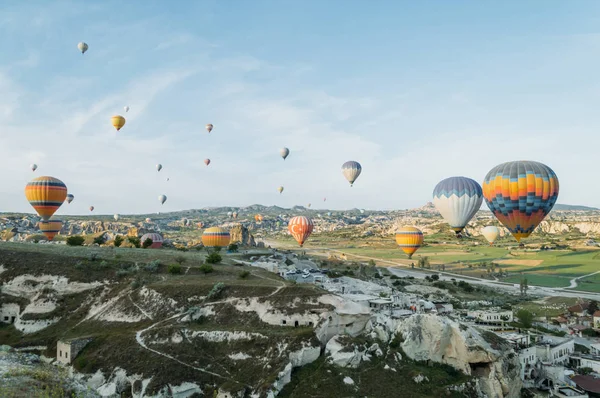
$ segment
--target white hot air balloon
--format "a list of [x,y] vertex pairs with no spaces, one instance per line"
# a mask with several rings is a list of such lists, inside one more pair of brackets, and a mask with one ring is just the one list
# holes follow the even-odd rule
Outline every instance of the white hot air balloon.
[[483,228],[482,227],[481,233],[490,244],[490,245],[494,245],[493,244],[499,235],[500,233],[500,229],[495,226],[487,226]]
[[167,196],[163,194],[158,197],[159,202],[162,204],[164,204],[167,199]]
[[87,51],[89,47],[87,43],[83,42],[79,42],[77,46],[78,48],[81,52],[83,54]]
[[128,106],[124,106],[125,113],[126,111],[127,113],[130,109],[130,107]]
[[120,216],[118,214],[114,214],[114,216],[113,216],[116,222],[117,221],[118,221]]
[[31,170],[35,172],[38,167],[37,164],[31,164],[30,166]]
[[463,177],[449,177],[438,183],[433,192],[433,203],[442,216],[455,232],[457,237],[462,237],[461,232],[480,208],[483,200],[483,195],[481,186],[475,181],[469,178]]
[[350,184],[351,187],[355,181],[361,173],[362,169],[361,165],[355,161],[347,161],[342,166],[342,172],[344,176]]
[[145,221],[146,223],[150,223],[151,222],[151,218],[146,218]]
[[161,164],[157,164],[156,167],[157,171],[160,172],[163,167]]
[[288,156],[290,152],[288,148],[284,147],[285,148],[281,148],[279,152],[280,152],[280,156],[285,160]]

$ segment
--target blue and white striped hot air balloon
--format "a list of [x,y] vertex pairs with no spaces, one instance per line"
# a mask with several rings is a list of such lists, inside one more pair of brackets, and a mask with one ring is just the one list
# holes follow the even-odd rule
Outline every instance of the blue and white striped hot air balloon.
[[352,187],[355,181],[361,173],[362,169],[361,165],[355,161],[347,161],[342,166],[342,172],[344,176],[349,182]]
[[433,203],[442,216],[455,232],[458,238],[462,237],[460,233],[480,208],[483,200],[483,194],[481,186],[475,180],[464,177],[450,177],[438,183],[433,192]]

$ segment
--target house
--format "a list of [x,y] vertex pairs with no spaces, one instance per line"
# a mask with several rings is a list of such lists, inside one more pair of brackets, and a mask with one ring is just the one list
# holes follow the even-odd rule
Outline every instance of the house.
[[553,396],[560,398],[589,398],[590,396],[583,390],[570,386],[558,386],[553,391]]
[[590,344],[590,354],[593,355],[600,356],[600,343],[594,343]]
[[576,316],[584,316],[588,315],[587,311],[589,307],[589,302],[582,302],[569,307],[568,310],[569,314]]
[[536,344],[536,355],[542,362],[552,364],[564,364],[568,362],[570,356],[574,351],[574,339],[563,339],[555,337],[550,338],[546,338]]
[[520,372],[521,380],[534,380],[537,376],[537,371],[535,367],[537,360],[537,354],[536,347],[527,347],[529,348],[520,349],[518,353],[521,366]]
[[574,369],[583,368],[591,368],[595,373],[600,373],[600,357],[596,355],[588,354],[580,354],[578,353],[570,356],[570,364]]
[[594,312],[593,317],[593,328],[596,329],[600,329],[600,310],[598,310]]
[[588,375],[577,375],[572,378],[572,380],[579,388],[583,390],[587,393],[589,397],[600,397],[600,379],[595,378],[594,376]]
[[512,311],[469,311],[467,316],[474,318],[476,323],[480,324],[495,325],[500,325],[504,323],[508,323],[513,321],[513,315]]
[[80,339],[59,340],[57,343],[57,361],[67,365],[72,363],[72,362],[81,351],[92,339],[90,338],[78,338]]
[[369,307],[374,310],[379,311],[387,310],[391,310],[393,303],[392,299],[388,298],[381,298],[377,299],[369,300]]
[[568,326],[568,330],[570,335],[574,335],[580,337],[582,337],[582,331],[588,328],[588,327],[585,326],[580,324],[574,324],[576,325],[572,325]]
[[435,307],[438,313],[439,314],[443,314],[452,313],[453,311],[453,306],[451,303],[441,302],[434,302]]
[[553,323],[557,323],[562,329],[566,329],[569,323],[569,321],[566,317],[562,316],[559,316],[553,319]]
[[20,309],[20,305],[13,303],[9,303],[0,305],[0,322],[6,323],[13,324],[19,319]]

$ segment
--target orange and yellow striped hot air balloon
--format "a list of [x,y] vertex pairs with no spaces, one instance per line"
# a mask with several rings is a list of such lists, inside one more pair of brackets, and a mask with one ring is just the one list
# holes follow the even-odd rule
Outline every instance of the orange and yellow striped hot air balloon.
[[412,256],[421,246],[423,242],[423,234],[418,228],[411,226],[405,226],[396,231],[396,241],[399,247],[407,254],[409,259],[413,257]]
[[39,228],[42,233],[46,236],[49,241],[52,241],[55,235],[59,233],[62,228],[62,220],[53,220],[45,221],[41,220],[39,224]]
[[43,176],[34,179],[27,184],[25,188],[25,195],[28,201],[44,221],[48,221],[50,218],[64,202],[67,196],[67,187],[61,180],[48,176]]
[[228,247],[230,240],[230,233],[226,230],[222,228],[218,227],[212,227],[207,229],[203,233],[202,238],[202,242],[205,247]]
[[258,222],[262,222],[264,218],[262,215],[258,214],[256,215],[255,216],[255,221]]
[[302,247],[305,241],[306,241],[313,231],[314,227],[313,221],[309,218],[304,216],[296,216],[291,219],[288,223],[288,230],[298,243]]
[[126,122],[125,118],[119,115],[116,115],[111,117],[111,122],[112,124],[116,129],[118,131],[124,126]]

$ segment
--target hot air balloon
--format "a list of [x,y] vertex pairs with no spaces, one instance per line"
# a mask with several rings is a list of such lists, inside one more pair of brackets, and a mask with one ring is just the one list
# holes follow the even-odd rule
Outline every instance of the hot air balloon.
[[228,247],[230,240],[230,233],[224,229],[217,227],[213,227],[206,229],[203,233],[202,238],[202,242],[205,247]]
[[163,194],[158,197],[159,202],[162,204],[164,204],[167,199],[167,196]]
[[207,158],[207,159],[204,160],[205,165],[208,166],[211,162],[211,160]]
[[48,176],[43,176],[34,179],[27,184],[25,188],[25,195],[28,201],[44,221],[48,221],[49,219],[63,203],[65,201],[67,194],[67,187],[61,180]]
[[90,206],[89,209],[91,213],[94,209],[94,206]]
[[118,221],[120,217],[118,214],[114,214],[114,216],[113,216],[116,222],[117,221]]
[[78,48],[81,52],[83,54],[87,51],[89,47],[87,43],[83,42],[79,42],[77,46]]
[[418,228],[411,226],[405,226],[396,231],[396,242],[403,252],[407,254],[409,259],[413,257],[412,256],[421,246],[423,242],[423,234]]
[[145,221],[146,223],[150,223],[151,221],[151,219],[150,218],[146,218]]
[[128,106],[124,106],[125,113],[126,111],[127,113],[130,109],[130,107]]
[[238,214],[237,212],[233,212],[232,215],[232,216],[235,220],[236,218],[237,220]]
[[118,131],[124,126],[126,121],[125,118],[119,115],[116,115],[111,117],[111,122],[112,124],[116,129]]
[[157,171],[160,172],[163,167],[161,164],[157,164],[156,167]]
[[280,156],[285,160],[288,156],[290,152],[288,148],[284,147],[285,148],[281,148],[279,152],[280,152]]
[[281,194],[283,192],[284,188],[285,187],[281,186],[279,187],[278,188],[278,192]]
[[146,233],[141,237],[140,242],[144,242],[148,239],[152,240],[152,244],[148,247],[151,248],[160,248],[162,245],[164,241],[163,237],[160,234],[156,233]]
[[227,211],[227,216],[230,217],[232,217],[233,214],[230,210],[228,213]]
[[468,223],[480,208],[483,200],[483,195],[481,186],[475,181],[469,178],[463,177],[451,177],[443,180],[436,185],[433,192],[433,203],[442,216],[455,232],[457,237],[461,238],[461,232]]
[[323,198],[324,203],[327,199],[325,198],[327,197]]
[[213,125],[209,123],[208,125],[207,123],[205,127],[206,129],[209,133],[212,131],[213,127]]
[[166,179],[167,182],[171,180],[170,179],[168,176]]
[[296,216],[291,219],[288,223],[288,230],[301,247],[311,234],[314,228],[313,222],[310,218],[303,216]]
[[30,166],[31,170],[35,172],[38,167],[37,164],[31,164]]
[[499,235],[500,231],[499,230],[496,226],[487,226],[483,228],[482,228],[481,232],[482,234],[488,242],[492,245]]
[[308,203],[307,206],[309,209],[311,207],[311,203]]
[[74,195],[70,194],[68,194],[66,198],[67,202],[70,204],[74,199]]
[[352,187],[355,181],[361,173],[362,169],[361,165],[355,161],[347,161],[342,166],[342,172],[344,176],[349,182]]
[[39,222],[39,227],[40,231],[44,234],[49,241],[52,241],[55,235],[59,233],[62,228],[62,220],[53,220],[45,221],[43,220]]
[[559,192],[559,181],[553,170],[544,164],[533,161],[514,161],[498,165],[488,172],[482,185],[484,198],[489,208],[496,217],[512,234],[519,243],[522,238],[527,238],[552,209],[557,200]]
[[255,216],[255,221],[260,222],[262,222],[264,218],[262,215],[258,214],[256,215]]
[[202,222],[198,222],[197,224],[198,228],[202,228],[204,227],[204,223]]

